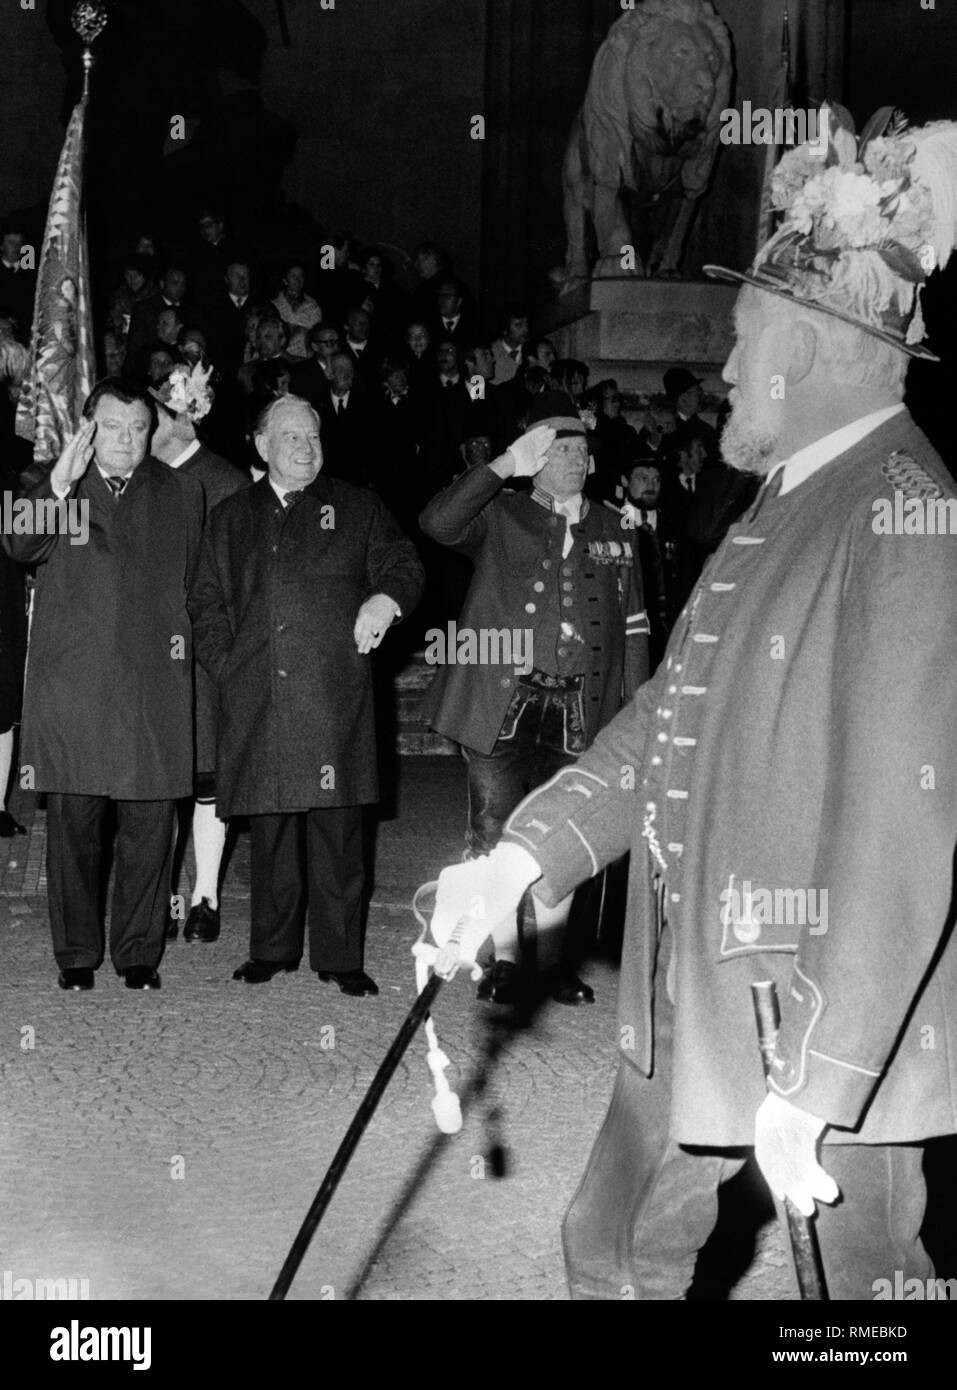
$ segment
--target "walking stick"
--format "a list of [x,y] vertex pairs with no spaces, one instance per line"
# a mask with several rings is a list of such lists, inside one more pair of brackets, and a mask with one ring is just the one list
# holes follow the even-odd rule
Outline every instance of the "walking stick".
[[[420,886],[413,900],[413,909],[422,927],[422,932],[414,947],[418,994],[366,1093],[353,1120],[333,1158],[290,1250],[269,1296],[269,1301],[280,1301],[284,1299],[352,1157],[390,1081],[420,1024],[424,1021],[428,1042],[428,1063],[434,1079],[436,1093],[431,1104],[438,1127],[445,1134],[457,1133],[462,1127],[461,1107],[444,1074],[450,1061],[439,1047],[434,1025],[429,1016],[431,1006],[444,981],[443,976],[428,971],[440,953],[424,939],[429,928],[420,905],[422,895],[435,892],[435,882]],[[451,934],[450,940],[460,941],[466,923],[464,918]]]
[[[811,1218],[803,1216],[789,1199],[785,1198],[786,1225],[801,1301],[827,1301],[828,1297],[820,1251]],[[751,989],[758,1034],[760,1052],[766,1081],[770,1079],[772,1062],[780,1020],[780,1011],[776,988],[774,981],[752,982]]]

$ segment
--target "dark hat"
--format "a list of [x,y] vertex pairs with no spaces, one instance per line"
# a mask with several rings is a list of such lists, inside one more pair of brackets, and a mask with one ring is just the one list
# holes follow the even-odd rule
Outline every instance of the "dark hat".
[[586,434],[586,428],[577,409],[568,395],[562,391],[546,390],[533,398],[524,416],[527,431],[538,425],[547,424],[559,434]]
[[676,401],[682,394],[693,387],[702,385],[704,379],[698,378],[685,368],[673,367],[665,371],[663,378],[664,391],[672,401]]

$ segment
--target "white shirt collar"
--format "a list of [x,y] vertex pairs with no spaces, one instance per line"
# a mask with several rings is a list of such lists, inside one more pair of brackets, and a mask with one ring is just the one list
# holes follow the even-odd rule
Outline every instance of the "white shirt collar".
[[902,402],[875,411],[813,442],[773,468],[768,475],[769,480],[782,468],[783,472],[780,495],[791,491],[822,467],[844,453],[890,419],[906,408]]
[[199,439],[195,439],[167,466],[177,469],[179,468],[200,449],[201,445]]
[[289,489],[286,489],[277,484],[271,476],[269,480],[270,485],[281,503],[284,503],[284,499]]

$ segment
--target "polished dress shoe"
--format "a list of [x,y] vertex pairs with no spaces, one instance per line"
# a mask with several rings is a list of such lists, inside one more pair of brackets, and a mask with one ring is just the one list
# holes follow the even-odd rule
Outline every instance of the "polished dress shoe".
[[242,981],[250,984],[265,983],[272,979],[276,974],[284,972],[293,972],[298,969],[299,961],[278,962],[250,959],[234,972],[233,979]]
[[199,905],[191,907],[184,929],[184,940],[188,942],[197,941],[210,943],[217,940],[220,933],[220,909],[211,907],[208,899],[203,897]]
[[594,1003],[595,999],[594,991],[576,976],[571,973],[559,973],[556,977],[552,994],[552,998],[557,1002],[568,1005],[575,1006],[587,1003]]
[[120,972],[123,976],[127,988],[138,990],[157,990],[161,988],[161,982],[159,974],[153,967],[142,964],[132,966],[124,969]]
[[58,984],[61,989],[71,991],[87,991],[93,989],[95,977],[93,968],[85,967],[62,968],[58,977]]
[[515,963],[505,960],[496,960],[483,976],[477,987],[476,996],[480,1001],[506,1005],[513,1005],[519,1002],[522,994],[522,984],[521,971]]
[[317,971],[319,980],[325,982],[335,982],[344,994],[355,996],[373,996],[379,994],[378,986],[362,969],[340,973],[333,972]]
[[0,837],[9,838],[19,835],[24,835],[27,833],[25,827],[15,820],[8,811],[4,810],[0,812]]

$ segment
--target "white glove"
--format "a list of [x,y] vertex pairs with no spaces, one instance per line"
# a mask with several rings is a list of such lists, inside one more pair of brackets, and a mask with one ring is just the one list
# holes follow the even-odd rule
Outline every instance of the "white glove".
[[509,447],[507,454],[514,466],[514,476],[523,477],[532,477],[539,473],[545,465],[547,453],[555,439],[556,431],[547,426],[539,425],[524,434]]
[[503,841],[488,855],[445,868],[439,875],[435,907],[430,926],[431,934],[440,951],[435,966],[436,974],[450,980],[461,964],[472,964],[485,940],[494,934],[494,929],[515,912],[526,889],[541,876],[541,868],[529,853],[513,843]]
[[787,1197],[802,1215],[809,1217],[815,1213],[815,1199],[829,1204],[836,1201],[840,1193],[836,1183],[817,1161],[816,1144],[826,1125],[825,1121],[770,1092],[755,1114],[755,1151],[758,1164],[774,1196],[781,1202]]

